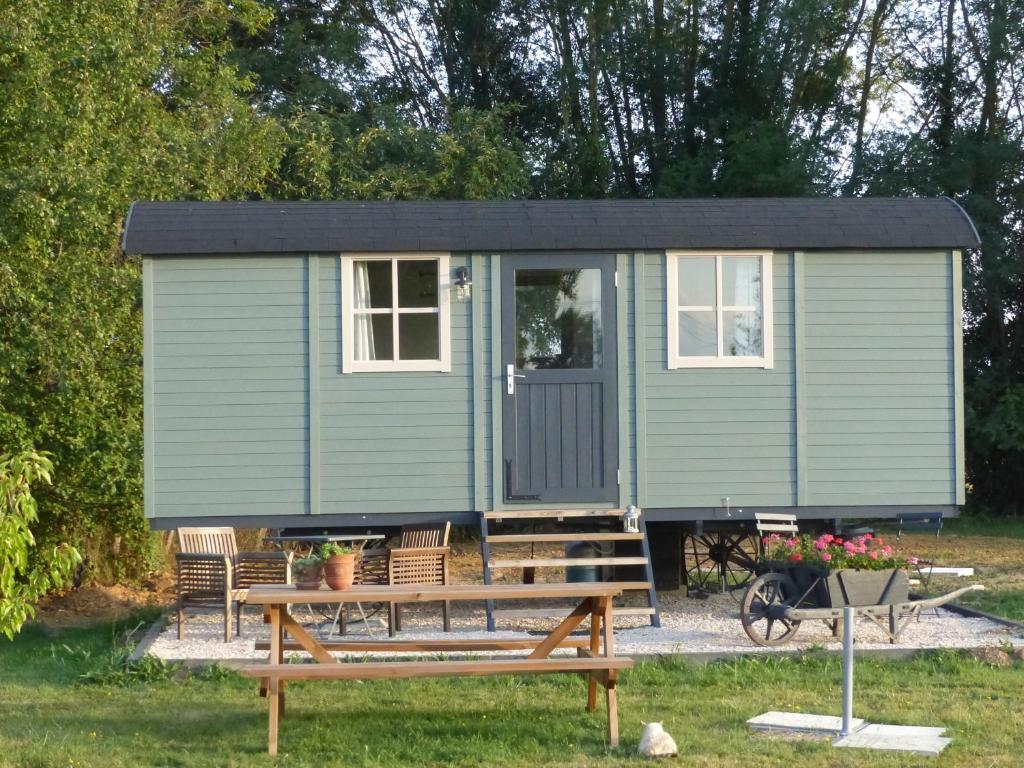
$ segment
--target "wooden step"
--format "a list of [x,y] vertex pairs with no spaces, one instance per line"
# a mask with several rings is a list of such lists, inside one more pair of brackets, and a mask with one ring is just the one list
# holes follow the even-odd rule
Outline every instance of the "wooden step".
[[[531,609],[495,609],[492,614],[496,619],[501,618],[549,618],[553,620],[560,620],[564,617],[559,608],[535,608]],[[615,607],[614,612],[614,617],[627,616],[652,615],[656,612],[653,607]]]
[[646,565],[647,561],[646,557],[603,557],[581,558],[564,558],[536,558],[505,560],[492,560],[487,564],[491,569],[514,568],[557,567],[610,565]]
[[654,615],[656,611],[656,608],[644,606],[645,607],[631,607],[615,608],[614,613],[615,616],[645,616]]
[[488,536],[487,541],[492,544],[507,543],[539,543],[585,541],[631,541],[643,539],[643,533],[627,533],[623,532],[607,533],[559,533],[537,534],[501,534]]
[[621,588],[624,592],[629,591],[645,591],[649,590],[651,586],[650,582],[644,581],[616,581],[612,582],[606,582]]
[[621,509],[551,509],[547,510],[510,510],[485,512],[484,517],[488,520],[517,519],[530,519],[547,518],[552,519],[575,518],[621,517],[625,511]]

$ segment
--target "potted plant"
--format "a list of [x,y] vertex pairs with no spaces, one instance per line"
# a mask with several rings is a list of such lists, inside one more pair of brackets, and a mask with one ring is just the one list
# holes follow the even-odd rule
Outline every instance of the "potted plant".
[[323,575],[323,568],[321,558],[314,554],[309,555],[309,556],[297,559],[293,562],[292,569],[295,581],[295,587],[298,589],[319,589]]
[[774,533],[763,538],[762,571],[784,572],[790,576],[799,591],[820,607],[862,606],[891,604],[908,601],[909,582],[905,566],[916,563],[916,558],[905,558],[896,554],[892,546],[885,544],[884,539],[870,533],[847,538],[825,533],[817,537],[806,535],[787,537]]
[[324,564],[324,575],[328,586],[334,590],[343,590],[348,588],[353,584],[356,552],[352,547],[346,546],[333,542],[325,542],[320,549],[320,556]]

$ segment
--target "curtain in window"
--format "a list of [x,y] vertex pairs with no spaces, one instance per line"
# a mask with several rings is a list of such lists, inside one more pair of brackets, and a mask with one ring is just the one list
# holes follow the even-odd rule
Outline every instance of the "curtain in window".
[[735,257],[722,259],[723,279],[723,306],[736,309],[723,310],[724,351],[727,356],[758,356],[762,354],[761,309],[761,261],[759,257]]
[[[368,313],[360,313],[356,312],[353,317],[354,325],[354,341],[353,360],[376,360],[372,315]],[[354,295],[354,303],[356,308],[371,308],[370,286],[368,262],[362,261],[357,261],[353,263]]]
[[761,300],[760,295],[760,259],[756,257],[729,259],[735,271],[733,291],[733,297],[729,297],[729,292],[727,286],[725,297],[733,299],[724,301],[726,305],[760,307]]

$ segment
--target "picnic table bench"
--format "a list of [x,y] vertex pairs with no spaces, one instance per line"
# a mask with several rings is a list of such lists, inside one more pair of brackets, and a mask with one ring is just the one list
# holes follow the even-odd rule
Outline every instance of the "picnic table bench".
[[[283,718],[285,682],[299,680],[348,680],[562,673],[581,673],[588,677],[586,710],[596,710],[598,684],[605,689],[608,720],[607,734],[610,746],[619,744],[616,687],[618,671],[632,667],[632,659],[614,655],[613,598],[621,594],[621,585],[613,583],[560,584],[356,586],[346,590],[301,590],[289,585],[260,586],[250,589],[248,604],[264,606],[265,621],[271,625],[270,642],[257,644],[257,649],[269,650],[268,663],[244,667],[242,674],[260,679],[260,693],[269,699],[268,752],[277,755],[279,722]],[[402,602],[533,600],[566,597],[580,602],[547,636],[512,640],[488,639],[452,639],[421,641],[368,640],[322,641],[312,635],[287,612],[293,603]],[[527,657],[472,660],[389,660],[382,662],[341,661],[330,653],[337,651],[467,652],[473,651],[529,650]],[[309,652],[316,664],[284,664],[284,652],[297,649]],[[591,630],[588,637],[569,636],[589,617]],[[555,648],[576,648],[577,657],[550,657]]]

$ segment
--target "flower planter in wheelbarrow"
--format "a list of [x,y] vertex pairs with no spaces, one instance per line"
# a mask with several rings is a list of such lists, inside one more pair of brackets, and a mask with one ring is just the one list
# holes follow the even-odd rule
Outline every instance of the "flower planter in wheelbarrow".
[[829,570],[801,564],[768,562],[761,565],[759,577],[751,584],[741,603],[741,619],[747,635],[758,644],[772,646],[787,642],[795,635],[802,618],[819,618],[837,632],[838,610],[845,606],[862,607],[878,607],[905,604],[909,598],[909,581],[906,571],[901,569],[867,570],[847,569]]
[[803,607],[829,607],[840,608],[846,606],[861,607],[906,602],[909,597],[909,581],[906,571],[902,569],[869,570],[849,569],[828,570],[807,565],[783,563],[766,563],[758,568],[758,576],[771,572],[786,574],[796,587],[796,594],[791,596],[784,592],[785,597],[800,601]]

